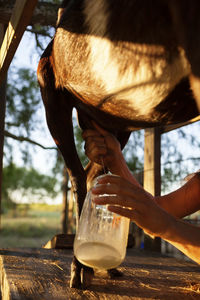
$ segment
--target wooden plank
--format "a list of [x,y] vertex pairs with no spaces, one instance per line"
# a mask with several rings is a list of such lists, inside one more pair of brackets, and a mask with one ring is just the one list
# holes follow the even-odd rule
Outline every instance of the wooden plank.
[[89,300],[100,299],[112,300],[145,299],[179,299],[183,300],[188,299],[199,299],[200,295],[200,266],[192,263],[179,261],[175,259],[136,250],[128,250],[126,260],[118,269],[123,272],[123,276],[113,279],[106,278],[103,273],[96,272],[96,276],[88,290],[69,289],[70,271],[70,266],[72,258],[72,251],[68,250],[27,249],[2,249],[0,252],[0,261],[1,291],[3,300],[28,300],[50,300],[74,299],[78,300],[85,299]]
[[[161,139],[160,128],[147,128],[149,129],[145,129],[145,134],[144,157],[144,180],[143,185],[145,190],[146,190],[153,195],[157,196],[160,195],[161,189],[161,177],[160,170],[161,148]],[[161,239],[156,237],[157,238],[151,239],[148,235],[144,235],[144,248],[147,250],[151,250],[160,252],[161,250]]]
[[1,222],[2,204],[2,183],[3,165],[3,157],[4,139],[4,135],[5,119],[6,101],[6,92],[7,82],[6,78],[5,78],[0,87],[0,231],[1,229]]
[[33,12],[38,0],[16,0],[12,15],[6,31],[2,45],[0,51],[0,85],[3,80],[11,62],[14,55],[21,39],[26,28],[32,16]]
[[54,248],[57,249],[73,249],[73,245],[75,236],[75,234],[57,234],[43,246],[43,248],[50,249]]
[[[0,86],[0,231],[1,229],[1,221],[2,203],[2,181],[3,163],[3,155],[4,139],[5,117],[6,99],[6,77]],[[5,25],[0,24],[0,44],[2,43],[6,27]]]
[[200,115],[194,118],[189,121],[185,122],[172,125],[163,126],[162,128],[162,132],[160,133],[166,133],[168,132],[179,128],[185,126],[192,124],[192,123],[200,121]]
[[[74,240],[75,236],[75,234],[57,234],[50,240],[45,244],[44,244],[43,248],[48,249],[73,249]],[[132,234],[129,234],[128,239],[127,247],[130,248],[132,248],[134,244],[134,239]]]
[[[44,26],[55,26],[57,18],[57,12],[59,8],[59,3],[53,3],[42,0],[38,0],[38,3],[35,9],[32,17],[29,23],[29,25],[38,24]],[[7,24],[9,23],[12,13],[15,2],[15,0],[0,0],[0,23],[8,25]]]

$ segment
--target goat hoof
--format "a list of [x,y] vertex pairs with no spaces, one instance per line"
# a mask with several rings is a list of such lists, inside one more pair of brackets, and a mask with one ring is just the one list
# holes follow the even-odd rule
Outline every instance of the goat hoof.
[[78,276],[75,276],[71,274],[70,284],[70,288],[76,288],[80,289],[81,288],[81,284],[80,275],[79,273]]
[[71,273],[70,288],[81,288],[81,276],[80,274],[82,265],[80,263],[74,256],[71,264]]
[[70,288],[85,289],[90,285],[94,276],[94,272],[93,269],[82,265],[76,258],[77,257],[74,257],[71,266],[71,273]]
[[89,267],[83,266],[81,272],[81,278],[82,288],[85,289],[91,285],[94,275],[94,271],[93,269]]
[[110,269],[107,271],[109,278],[112,278],[110,279],[117,277],[122,277],[123,276],[123,272],[122,272],[117,269],[113,268],[114,269]]

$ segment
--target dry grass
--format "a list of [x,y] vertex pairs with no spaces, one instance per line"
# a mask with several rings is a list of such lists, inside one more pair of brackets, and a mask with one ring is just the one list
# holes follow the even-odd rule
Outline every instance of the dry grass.
[[32,205],[25,211],[19,207],[18,212],[10,212],[7,214],[2,216],[1,224],[0,241],[0,248],[15,247],[40,247],[44,244],[56,234],[61,232],[60,217],[60,207],[52,205],[50,206],[42,204],[41,205],[37,204],[38,205]]

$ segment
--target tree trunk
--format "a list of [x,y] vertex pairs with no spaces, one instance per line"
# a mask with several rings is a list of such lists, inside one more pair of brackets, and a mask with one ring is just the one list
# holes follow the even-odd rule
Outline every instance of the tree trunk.
[[[55,26],[57,18],[57,12],[59,7],[60,6],[56,4],[39,1],[34,11],[33,17],[32,17],[30,25],[37,24],[45,26]],[[0,24],[8,24],[8,23],[10,19],[15,2],[15,0],[0,0]]]

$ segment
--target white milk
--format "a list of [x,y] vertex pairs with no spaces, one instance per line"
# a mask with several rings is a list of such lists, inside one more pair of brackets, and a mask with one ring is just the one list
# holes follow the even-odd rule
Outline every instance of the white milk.
[[76,248],[75,253],[76,258],[82,263],[87,266],[98,269],[104,269],[106,270],[114,268],[121,264],[124,258],[120,254],[115,248],[111,246],[104,243],[94,242],[86,242],[81,244]]

